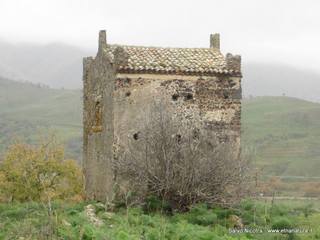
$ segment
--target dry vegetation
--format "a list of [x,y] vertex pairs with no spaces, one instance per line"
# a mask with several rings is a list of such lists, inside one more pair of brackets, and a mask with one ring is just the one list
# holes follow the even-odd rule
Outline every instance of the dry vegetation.
[[187,122],[174,115],[170,108],[162,101],[154,103],[143,115],[144,116],[141,120],[143,126],[141,131],[137,133],[135,137],[129,140],[129,147],[125,148],[121,146],[117,146],[118,152],[118,158],[114,161],[118,179],[130,182],[127,190],[136,193],[141,197],[152,195],[156,196],[165,201],[170,203],[171,207],[177,209],[184,210],[193,204],[201,202],[225,204],[232,204],[239,201],[243,195],[244,191],[242,182],[247,178],[246,172],[247,167],[244,161],[240,160],[235,156],[230,143],[219,143],[212,131],[202,130],[191,120]]

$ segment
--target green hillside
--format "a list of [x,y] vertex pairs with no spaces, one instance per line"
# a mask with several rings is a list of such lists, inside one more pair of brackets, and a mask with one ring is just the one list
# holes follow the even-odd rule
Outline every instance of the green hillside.
[[272,175],[311,176],[317,176],[320,172],[320,150],[319,146],[320,142],[320,104],[293,98],[285,97],[259,97],[252,99],[243,101],[242,122],[242,142],[244,150],[249,149],[254,155],[254,162],[264,169],[264,174]]
[[[265,175],[316,176],[320,175],[320,104],[287,97],[258,97],[248,100],[243,100],[242,113],[242,148],[244,152],[249,151],[253,156],[253,163],[262,168]],[[66,143],[67,153],[74,158],[81,159],[81,139],[82,135],[81,116],[81,109],[82,103],[80,90],[62,90],[50,89],[33,84],[16,82],[0,78],[0,153],[4,152],[5,147],[9,145],[14,139],[20,138],[32,144],[39,135],[54,131],[62,141]]]
[[4,149],[15,140],[20,139],[29,143],[34,143],[39,137],[47,134],[48,132],[56,134],[60,140],[64,141],[67,145],[67,151],[70,156],[79,158],[81,152],[80,147],[81,133],[82,129],[81,122],[81,107],[82,103],[80,90],[65,90],[49,89],[45,87],[29,83],[22,83],[0,78],[0,152],[3,153]]

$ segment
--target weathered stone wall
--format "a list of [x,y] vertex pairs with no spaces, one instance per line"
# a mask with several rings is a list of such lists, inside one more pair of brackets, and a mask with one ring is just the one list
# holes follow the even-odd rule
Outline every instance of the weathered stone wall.
[[125,145],[127,140],[134,137],[135,134],[140,132],[142,127],[140,121],[145,109],[156,99],[165,97],[172,105],[179,115],[182,115],[185,119],[192,118],[199,119],[199,126],[207,127],[216,133],[219,140],[237,143],[235,149],[235,153],[238,153],[240,149],[240,126],[241,106],[240,102],[241,96],[241,81],[240,77],[224,77],[226,76],[214,77],[182,76],[159,75],[127,74],[118,74],[116,81],[114,95],[114,132],[115,136],[120,143]]
[[83,117],[84,129],[84,143],[83,148],[85,183],[86,194],[88,199],[94,199],[102,201],[106,201],[110,196],[113,183],[113,172],[111,166],[113,151],[112,147],[113,141],[113,97],[114,81],[116,73],[114,65],[106,55],[100,51],[95,59],[89,58],[84,59],[84,71],[83,75],[84,91],[83,97],[84,105]]
[[156,99],[165,97],[172,105],[179,115],[187,119],[192,118],[201,119],[199,125],[210,129],[216,133],[218,138],[222,142],[226,141],[234,145],[235,156],[239,156],[240,150],[241,83],[241,77],[235,77],[220,76],[212,77],[135,74],[116,74],[111,63],[109,67],[102,58],[98,57],[94,60],[88,60],[91,66],[85,82],[84,103],[84,123],[85,127],[84,138],[86,189],[89,198],[101,200],[105,200],[109,191],[110,193],[114,183],[114,175],[111,164],[113,156],[112,147],[114,143],[126,146],[130,138],[134,138],[135,134],[139,133],[143,127],[141,121],[145,109]]

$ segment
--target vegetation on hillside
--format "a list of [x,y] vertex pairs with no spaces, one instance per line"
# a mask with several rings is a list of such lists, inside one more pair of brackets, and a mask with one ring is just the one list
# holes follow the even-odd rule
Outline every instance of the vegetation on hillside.
[[318,176],[320,167],[320,151],[319,147],[320,137],[320,121],[317,120],[320,118],[320,104],[287,97],[259,97],[243,101],[242,116],[242,140],[244,149],[249,148],[253,149],[255,163],[264,170],[265,175],[270,175],[283,176],[287,175],[296,176]]
[[28,83],[22,83],[0,78],[0,156],[3,155],[7,147],[12,144],[18,139],[28,144],[35,144],[39,141],[38,135],[49,135],[52,133],[56,134],[60,141],[66,144],[66,152],[67,156],[81,161],[81,135],[82,131],[81,116],[81,108],[82,104],[81,97],[81,91],[75,90],[67,90],[49,89],[40,85]]
[[[133,196],[139,192],[126,193],[126,198],[104,204],[92,202],[83,202],[82,197],[82,174],[80,169],[74,161],[65,159],[62,147],[53,138],[35,146],[18,143],[11,146],[0,165],[0,200],[4,203],[0,203],[0,239],[87,239],[113,239],[117,240],[130,239],[191,239],[207,240],[215,239],[228,240],[243,239],[317,239],[319,231],[318,227],[312,221],[320,221],[318,210],[312,205],[285,206],[272,203],[245,200],[226,207],[204,198],[198,199],[201,203],[193,204],[198,201],[187,202],[187,208],[173,208],[172,199],[158,194],[153,195],[149,192],[149,196],[142,202],[132,202]],[[189,182],[182,179],[171,179],[171,187],[179,186],[179,181],[182,181],[181,186]],[[197,183],[193,182],[187,190],[191,193],[197,189]],[[161,184],[152,186],[155,193],[163,190]],[[220,191],[214,192],[212,196],[221,196]],[[279,233],[270,233],[270,231],[282,231],[287,232]],[[304,231],[299,233],[293,233],[289,231]],[[219,189],[219,180],[215,186]],[[210,190],[202,193],[211,194]],[[180,189],[172,189],[179,193]],[[315,232],[310,232],[312,227]]]
[[4,159],[0,165],[0,201],[6,202],[23,201],[36,201],[50,204],[51,201],[57,199],[82,199],[83,187],[83,178],[81,169],[74,160],[65,159],[63,148],[55,143],[53,138],[48,142],[44,142],[37,146],[32,146],[20,143],[11,146],[6,154]]
[[[54,90],[31,84],[24,84],[0,79],[0,132],[1,159],[0,176],[0,201],[9,202],[0,204],[0,239],[149,239],[219,239],[223,240],[244,239],[320,239],[320,220],[319,205],[288,201],[282,204],[276,198],[272,200],[245,201],[225,209],[213,204],[191,205],[186,213],[180,213],[172,209],[169,202],[154,195],[148,196],[142,204],[134,205],[129,201],[132,195],[129,191],[124,200],[105,205],[92,202],[88,203],[81,200],[82,188],[82,178],[80,168],[72,161],[66,160],[61,146],[54,143],[37,145],[38,131],[48,134],[48,127],[57,132],[57,137],[65,142],[69,155],[80,156],[81,122],[81,110],[80,91]],[[319,154],[317,144],[320,140],[319,123],[316,119],[320,117],[320,104],[284,97],[262,97],[243,101],[243,150],[253,154],[252,158],[255,165],[264,175],[282,175],[316,176],[319,170],[318,166]],[[319,183],[314,179],[312,183],[305,181],[288,182],[278,176],[264,181],[259,187],[272,196],[273,192],[299,188],[309,196],[319,196]],[[307,233],[267,233],[272,229],[313,230]],[[260,229],[263,233],[239,233],[237,229]],[[18,144],[8,147],[19,135],[28,144]]]
[[[320,163],[319,158],[320,154],[318,144],[320,140],[320,104],[287,97],[257,97],[250,99],[244,99],[242,105],[242,138],[243,150],[248,150],[254,154],[254,160],[263,170],[265,175],[317,176],[319,175]],[[57,136],[66,144],[66,153],[72,157],[81,160],[82,108],[81,91],[49,89],[32,84],[16,82],[0,78],[0,155],[4,153],[6,147],[17,138],[21,138],[30,144],[36,142],[39,133],[47,134],[48,130],[56,132]]]
[[[269,181],[277,183],[277,192],[281,192],[285,195],[294,195],[296,191],[301,196],[319,196],[318,185],[320,179],[316,178],[320,173],[320,154],[318,145],[320,141],[320,104],[287,97],[257,97],[250,99],[244,99],[242,105],[242,148],[243,152],[251,154],[253,163],[257,169],[257,173],[262,181],[267,182],[266,186],[270,186]],[[29,144],[37,143],[39,134],[46,135],[50,132],[54,132],[65,145],[67,157],[73,158],[81,163],[82,127],[81,121],[82,117],[81,109],[82,109],[81,91],[49,89],[35,84],[16,82],[0,78],[0,156],[4,154],[6,148],[18,138]],[[271,195],[275,191],[266,189],[262,191]],[[276,182],[274,176],[279,176]]]
[[[33,202],[9,204],[0,204],[0,239],[71,239],[102,240],[106,239],[121,240],[145,239],[150,240],[180,239],[189,240],[239,240],[253,239],[264,240],[295,239],[303,240],[320,239],[320,231],[319,224],[320,220],[319,205],[310,205],[299,202],[280,202],[276,203],[264,202],[244,201],[233,209],[226,209],[214,206],[200,205],[195,205],[189,212],[170,215],[165,214],[154,199],[146,204],[154,207],[150,209],[143,207],[129,207],[123,206],[112,210],[101,204],[92,202],[71,203],[53,202],[52,207],[52,215],[48,214],[47,208],[42,205]],[[288,233],[289,229],[299,231],[299,233]],[[251,231],[251,233],[241,233],[241,226],[243,231]],[[275,233],[282,229],[287,232]]]
[[318,188],[320,180],[319,176],[320,172],[320,154],[319,150],[320,134],[320,104],[293,98],[285,97],[258,97],[256,98],[243,100],[242,117],[242,148],[243,152],[249,151],[252,157],[253,164],[256,168],[256,174],[260,177],[261,185],[261,192],[268,195],[276,194],[311,197],[319,196],[319,190]]

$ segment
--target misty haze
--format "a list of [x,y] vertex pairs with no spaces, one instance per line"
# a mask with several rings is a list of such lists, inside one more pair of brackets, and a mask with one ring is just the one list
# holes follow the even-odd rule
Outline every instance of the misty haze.
[[[230,52],[241,53],[243,60],[243,92],[245,97],[252,96],[274,95],[279,96],[285,95],[313,101],[319,101],[319,79],[320,71],[318,67],[320,53],[318,46],[320,39],[320,33],[317,28],[320,21],[318,13],[320,6],[319,2],[313,0],[303,1],[262,1],[258,4],[252,0],[234,1],[230,0],[222,2],[206,1],[196,4],[192,1],[183,1],[183,8],[179,2],[170,2],[162,1],[155,14],[154,10],[147,11],[143,9],[152,9],[152,5],[147,1],[140,1],[136,4],[126,2],[126,7],[122,7],[123,2],[106,2],[97,0],[92,2],[84,1],[33,1],[29,3],[21,1],[1,1],[0,6],[0,45],[1,55],[0,64],[1,76],[16,80],[45,84],[55,88],[82,88],[82,57],[94,54],[97,42],[94,36],[98,30],[106,28],[108,33],[112,33],[108,39],[112,43],[128,43],[135,45],[173,47],[207,47],[209,43],[208,34],[214,32],[219,32],[223,41],[221,50],[226,53],[225,49]],[[120,18],[119,11],[124,18]],[[176,11],[177,6],[180,10]]]
[[107,1],[103,0],[0,0],[0,239],[119,239],[169,239],[274,240],[279,239],[304,240],[319,239],[320,233],[320,67],[320,2],[316,0],[224,0]]

